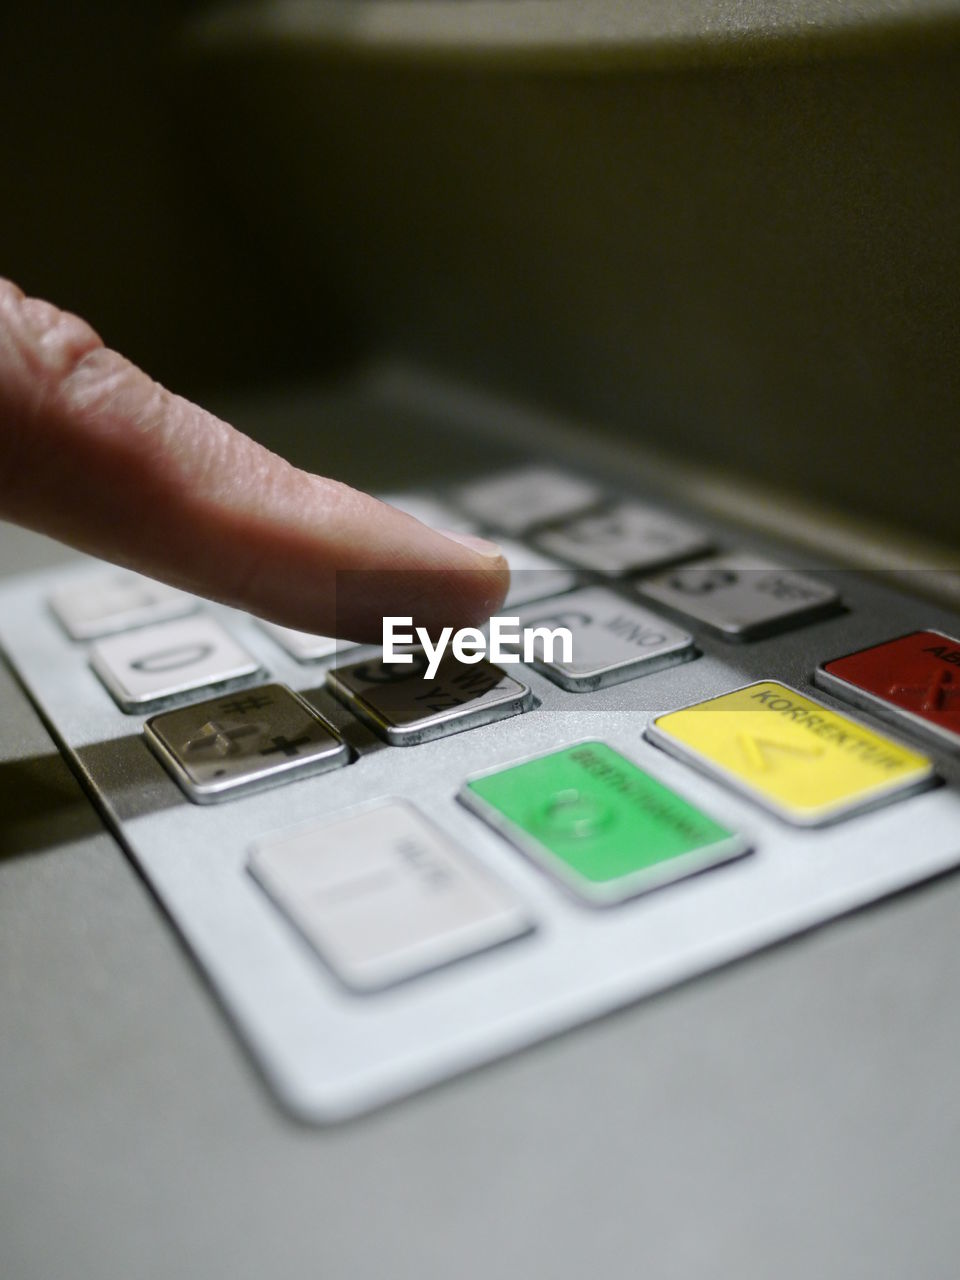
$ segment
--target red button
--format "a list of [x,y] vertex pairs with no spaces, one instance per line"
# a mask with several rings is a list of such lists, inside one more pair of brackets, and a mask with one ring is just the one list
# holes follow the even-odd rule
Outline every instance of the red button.
[[820,670],[828,677],[817,682],[838,695],[881,711],[897,713],[917,725],[917,719],[934,730],[937,740],[960,746],[960,640],[935,631],[916,631],[900,638],[862,650],[824,664]]

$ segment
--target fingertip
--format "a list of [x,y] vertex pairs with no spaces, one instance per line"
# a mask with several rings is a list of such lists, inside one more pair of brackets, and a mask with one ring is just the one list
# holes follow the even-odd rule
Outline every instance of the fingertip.
[[506,561],[501,548],[495,543],[479,536],[466,532],[444,529],[437,529],[436,532],[482,556],[485,560],[495,562],[500,561],[505,567]]
[[[510,570],[502,548],[494,542],[468,531],[438,527],[388,503],[379,502],[377,527],[381,549],[389,543],[398,573],[411,574],[405,581],[423,586],[412,593],[425,623],[460,626],[483,624],[503,602],[510,585]],[[419,578],[416,571],[428,571]]]

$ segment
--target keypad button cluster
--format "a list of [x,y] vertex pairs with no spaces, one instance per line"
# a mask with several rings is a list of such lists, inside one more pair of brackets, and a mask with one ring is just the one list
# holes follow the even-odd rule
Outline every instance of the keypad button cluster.
[[[396,493],[384,499],[433,527],[496,535],[512,568],[513,584],[503,610],[542,634],[524,660],[561,690],[580,696],[696,659],[709,640],[748,642],[832,616],[842,604],[831,583],[764,559],[715,548],[712,537],[679,517],[636,501],[613,501],[594,483],[552,468],[526,467],[455,489],[449,499]],[[192,801],[205,805],[340,768],[355,758],[339,730],[295,690],[274,681],[259,660],[193,598],[133,574],[114,571],[55,592],[49,606],[71,640],[89,643],[89,665],[124,712],[144,715],[146,742]],[[475,855],[404,800],[386,800],[257,842],[249,866],[258,882],[348,988],[375,991],[536,932],[537,922],[519,895],[491,875]],[[497,762],[462,783],[460,804],[568,893],[588,907],[607,907],[752,853],[748,837],[712,813],[708,792],[673,788],[604,741],[565,742],[528,760]],[[732,794],[796,827],[821,827],[911,795],[937,781],[935,763],[925,753],[776,679],[766,679],[682,706],[668,705],[635,734]],[[465,663],[447,655],[429,679],[425,652],[412,649],[409,663],[387,663],[347,642],[259,622],[276,651],[305,669],[322,663],[326,689],[389,746],[413,747],[527,712],[537,705],[530,683],[487,660]],[[960,747],[960,641],[936,630],[920,630],[823,661],[812,678],[828,695],[932,746],[955,753]],[[571,631],[572,654],[546,639],[557,627]]]

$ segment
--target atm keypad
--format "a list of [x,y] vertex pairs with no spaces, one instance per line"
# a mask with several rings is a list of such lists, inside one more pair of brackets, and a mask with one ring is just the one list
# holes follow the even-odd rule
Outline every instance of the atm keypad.
[[[913,629],[916,605],[898,600],[899,626],[878,626],[858,587],[841,600],[832,576],[786,568],[689,519],[630,498],[614,499],[591,477],[528,466],[444,493],[391,494],[387,499],[425,524],[497,537],[515,576],[500,616],[519,620],[507,629],[570,630],[573,654],[541,635],[519,660],[458,661],[449,651],[430,680],[422,649],[406,664],[385,664],[377,651],[246,617],[110,568],[43,586],[32,605],[47,651],[0,630],[13,664],[104,803],[104,810],[162,898],[282,1094],[308,1119],[351,1114],[762,946],[960,862],[955,786],[960,745],[960,643],[957,629]],[[159,782],[140,811],[129,800],[147,766]],[[115,765],[136,744],[129,774]]]

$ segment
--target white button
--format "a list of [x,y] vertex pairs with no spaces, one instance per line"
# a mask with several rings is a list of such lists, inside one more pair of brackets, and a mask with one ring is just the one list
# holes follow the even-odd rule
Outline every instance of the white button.
[[465,518],[462,514],[431,496],[412,493],[394,493],[379,495],[382,501],[411,516],[431,528],[453,532],[472,533],[477,531],[476,523]]
[[93,575],[59,589],[50,598],[50,606],[71,638],[80,642],[183,616],[199,608],[199,601],[186,593],[132,572],[117,570]]
[[561,594],[574,586],[576,582],[576,574],[568,568],[521,543],[499,538],[498,543],[508,563],[511,574],[511,581],[507,596],[500,610],[500,614],[507,614],[517,606],[535,600]]
[[152,717],[143,727],[147,741],[192,800],[201,803],[220,800],[344,765],[350,753],[334,729],[312,708],[284,685],[270,684],[238,691]]
[[199,617],[139,630],[99,641],[91,649],[91,666],[124,711],[135,712],[165,700],[207,687],[224,686],[256,675],[261,669],[257,661],[211,618]]
[[529,932],[532,925],[520,905],[449,838],[406,803],[391,801],[332,823],[321,823],[258,845],[252,853],[249,866],[259,882],[348,986],[367,991],[382,988]]
[[596,485],[554,468],[530,466],[498,474],[459,488],[456,492],[456,501],[468,513],[489,526],[509,534],[519,535],[538,525],[575,514],[598,504],[604,495]]
[[763,559],[746,555],[715,556],[642,580],[636,588],[646,598],[656,601],[697,621],[727,639],[746,640],[809,621],[836,608],[839,598],[837,591],[829,584]]
[[354,647],[354,642],[338,640],[334,638],[296,630],[261,620],[259,624],[294,660],[303,663],[314,662],[328,657],[335,653]]
[[599,514],[585,516],[542,534],[537,539],[537,545],[559,558],[584,568],[615,574],[639,572],[698,555],[709,549],[711,540],[685,521],[643,504],[623,502]]
[[558,645],[554,647],[551,661],[545,663],[543,642],[537,641],[541,660],[536,665],[554,682],[567,689],[580,692],[593,690],[650,673],[694,657],[692,636],[677,626],[601,587],[576,591],[558,600],[528,607],[520,613],[521,627],[569,628],[572,640],[572,662],[563,662]]
[[514,715],[526,710],[533,700],[529,688],[484,659],[476,664],[461,663],[448,652],[433,678],[426,679],[427,659],[421,649],[412,651],[413,663],[385,663],[378,657],[328,669],[326,679],[331,691],[385,740],[396,746],[414,745]]

